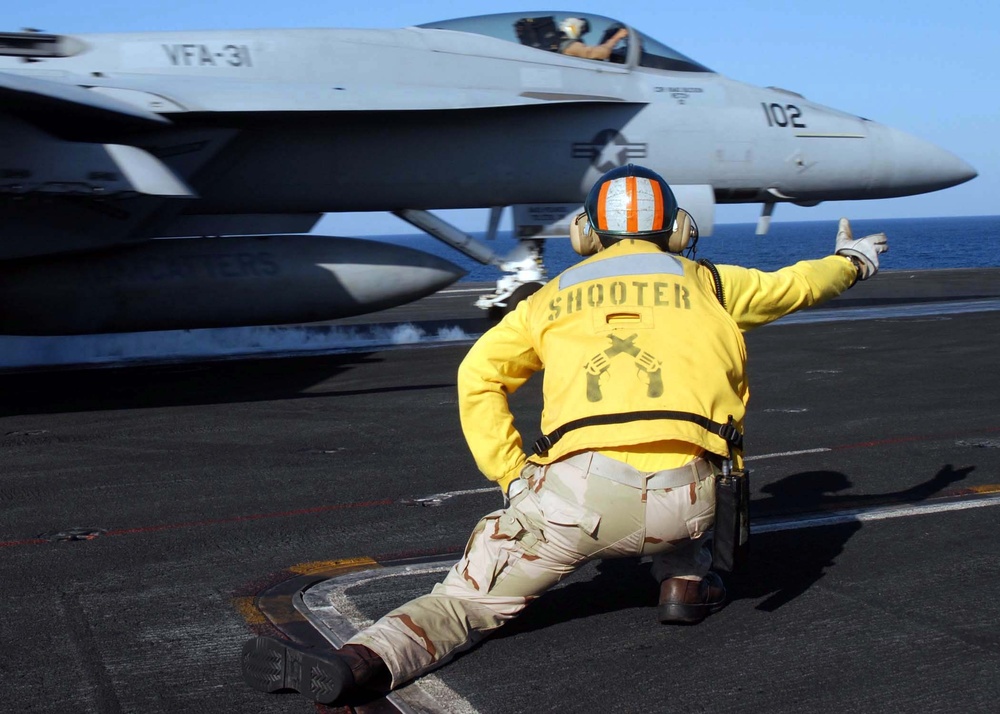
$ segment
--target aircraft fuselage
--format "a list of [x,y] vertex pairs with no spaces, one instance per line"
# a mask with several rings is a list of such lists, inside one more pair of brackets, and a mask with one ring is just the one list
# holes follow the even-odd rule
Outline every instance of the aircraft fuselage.
[[[430,210],[531,204],[579,204],[602,173],[627,163],[643,164],[663,174],[693,214],[711,215],[715,203],[752,202],[773,203],[885,198],[938,190],[971,179],[976,172],[958,157],[897,130],[817,104],[791,92],[742,84],[716,73],[631,28],[605,61],[566,56],[540,31],[553,17],[528,18],[537,32],[525,34],[526,19],[512,13],[397,30],[240,30],[65,36],[0,32],[0,281],[8,314],[0,329],[38,335],[247,325],[329,319],[398,304],[438,289],[462,273],[449,263],[418,261],[406,252],[306,234],[324,212],[391,211],[479,259],[514,273],[484,305],[508,308],[519,286],[544,278],[540,254],[503,261],[483,247],[471,253],[451,231],[436,229]],[[619,23],[589,14],[595,32],[621,36]]]
[[[185,131],[175,135],[169,128],[135,140],[188,180],[200,196],[197,212],[337,211],[452,208],[555,201],[579,201],[603,170],[631,161],[655,168],[674,184],[711,184],[720,202],[791,200],[806,203],[823,200],[883,198],[936,190],[969,179],[971,168],[946,152],[891,128],[814,103],[794,93],[742,84],[712,72],[681,72],[579,59],[485,37],[431,29],[394,30],[293,30],[185,32],[79,36],[84,52],[25,65],[12,58],[0,58],[0,70],[63,82],[86,83],[92,91],[160,113]],[[197,171],[186,168],[193,135],[210,128],[235,130],[224,149]]]

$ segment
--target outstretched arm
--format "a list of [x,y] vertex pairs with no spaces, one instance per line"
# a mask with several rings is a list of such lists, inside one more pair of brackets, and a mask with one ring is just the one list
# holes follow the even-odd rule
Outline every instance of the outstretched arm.
[[847,219],[841,219],[835,246],[836,254],[819,260],[803,261],[777,271],[769,272],[724,265],[717,266],[721,277],[726,299],[726,307],[741,329],[745,331],[761,326],[803,308],[819,304],[838,295],[856,283],[873,275],[878,269],[878,255],[887,249],[886,236],[881,233],[854,240]]

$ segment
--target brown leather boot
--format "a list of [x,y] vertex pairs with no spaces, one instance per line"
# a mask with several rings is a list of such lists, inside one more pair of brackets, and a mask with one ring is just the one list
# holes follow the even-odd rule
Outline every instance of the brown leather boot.
[[386,664],[380,656],[365,646],[354,644],[348,644],[335,652],[347,661],[357,686],[373,692],[388,693],[391,689],[391,674]]
[[709,615],[719,610],[725,605],[726,591],[720,576],[714,572],[709,572],[701,580],[690,580],[679,578],[670,578],[661,583],[660,595],[657,615],[661,623],[697,624]]
[[347,645],[339,650],[329,648],[304,646],[294,642],[267,637],[257,637],[244,644],[241,661],[244,681],[253,688],[265,692],[293,690],[321,704],[338,704],[363,690],[387,692],[391,681],[388,669],[382,659],[369,649],[359,645]]

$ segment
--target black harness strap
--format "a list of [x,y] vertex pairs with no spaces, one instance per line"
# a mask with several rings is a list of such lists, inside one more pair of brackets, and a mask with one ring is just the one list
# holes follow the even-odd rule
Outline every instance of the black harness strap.
[[[702,415],[681,411],[659,410],[649,410],[623,413],[590,416],[571,421],[536,440],[533,445],[534,454],[542,456],[569,431],[588,426],[616,424],[640,420],[668,419],[692,422],[723,439],[730,446],[730,459],[734,449],[742,452],[744,436],[736,427],[731,416],[726,424],[718,423]],[[716,266],[709,260],[704,259],[697,261],[710,271],[714,280],[716,297],[722,306],[726,307],[725,294],[721,276]]]
[[613,414],[595,415],[574,420],[563,425],[548,434],[542,436],[534,442],[533,449],[534,454],[542,456],[546,455],[551,447],[556,443],[568,432],[582,427],[615,424],[641,420],[669,419],[693,422],[725,440],[730,447],[742,451],[744,438],[732,422],[721,424],[702,415],[681,411],[659,410],[650,410]]

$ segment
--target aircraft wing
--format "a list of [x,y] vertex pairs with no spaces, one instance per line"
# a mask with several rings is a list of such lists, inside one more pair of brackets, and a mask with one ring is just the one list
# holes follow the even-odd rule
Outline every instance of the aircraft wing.
[[[221,231],[218,217],[199,217],[197,207],[175,203],[172,199],[197,197],[189,182],[241,129],[242,121],[235,117],[276,112],[282,114],[473,110],[563,103],[632,104],[621,97],[581,93],[576,86],[560,92],[504,91],[466,87],[429,87],[408,91],[382,84],[322,85],[312,82],[280,82],[234,78],[146,75],[104,77],[66,74],[54,79],[0,71],[0,131],[6,140],[0,147],[0,259],[86,249],[164,235],[229,233],[236,218],[242,233],[259,232],[262,221],[256,217],[230,216]],[[182,127],[170,121],[171,115],[228,114],[235,122],[234,127]],[[287,218],[296,225],[316,220],[315,211],[291,212]],[[59,211],[51,211],[52,199],[59,199]]]
[[0,259],[95,247],[128,239],[129,231],[168,198],[189,198],[195,195],[184,179],[155,155],[131,143],[142,131],[171,124],[169,120],[151,111],[73,84],[10,73],[0,73],[0,210]]
[[77,138],[90,134],[105,135],[122,130],[157,126],[170,123],[168,119],[151,111],[80,86],[33,77],[0,72],[0,115],[9,114],[56,135]]
[[191,196],[193,192],[155,157],[138,147],[119,143],[102,143],[107,138],[123,134],[126,127],[168,125],[170,121],[154,113],[90,91],[82,87],[0,72],[0,123],[6,140],[0,147],[0,192],[21,194],[42,193],[77,193],[110,195],[129,192],[154,195]]

